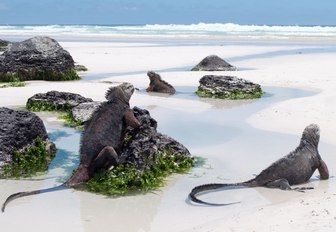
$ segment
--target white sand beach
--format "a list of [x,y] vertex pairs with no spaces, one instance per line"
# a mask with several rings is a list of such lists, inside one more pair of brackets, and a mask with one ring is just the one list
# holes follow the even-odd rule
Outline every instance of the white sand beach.
[[[131,82],[137,89],[131,100],[131,105],[147,109],[158,122],[158,130],[176,139],[185,145],[193,155],[206,158],[206,165],[195,168],[187,175],[176,175],[168,179],[167,184],[157,191],[141,195],[113,198],[72,190],[59,191],[18,199],[9,204],[6,212],[0,215],[0,231],[13,232],[24,231],[83,231],[88,232],[99,231],[148,232],[261,231],[336,231],[336,142],[335,132],[336,126],[336,43],[320,41],[283,41],[279,40],[257,41],[219,41],[185,40],[168,42],[160,39],[129,41],[107,40],[105,41],[60,41],[61,45],[70,52],[76,62],[86,66],[89,70],[81,81],[57,82],[30,81],[26,87],[0,89],[0,106],[14,108],[24,106],[28,98],[37,93],[55,90],[77,93],[98,101],[104,100],[104,94],[112,82]],[[320,153],[328,166],[332,178],[320,182],[317,171],[308,183],[303,185],[316,188],[305,193],[262,188],[254,188],[219,191],[201,196],[205,200],[218,203],[240,202],[242,203],[224,207],[206,207],[187,203],[187,195],[194,186],[214,182],[238,182],[250,179],[272,163],[296,148],[304,128],[311,123],[319,124],[321,130]],[[192,93],[197,89],[199,79],[210,72],[194,72],[188,71],[206,56],[216,54],[236,66],[241,71],[231,72],[211,72],[217,74],[233,75],[261,84],[266,92],[266,96],[259,100],[234,102],[230,101],[201,99]],[[50,187],[61,183],[71,172],[56,171],[47,175],[47,180],[0,180],[0,203],[12,193]],[[157,72],[178,90],[175,96],[145,93],[149,82],[146,73],[149,69]],[[55,115],[46,115],[43,120],[51,131],[61,127]],[[70,139],[59,143],[66,147]],[[76,153],[79,145],[70,148]]]

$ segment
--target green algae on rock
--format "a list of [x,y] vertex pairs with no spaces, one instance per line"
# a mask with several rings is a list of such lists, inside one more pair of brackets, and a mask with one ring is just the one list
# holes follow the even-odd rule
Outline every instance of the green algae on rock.
[[251,99],[260,98],[263,94],[263,92],[260,85],[251,82],[243,79],[231,76],[208,75],[204,75],[200,80],[200,84],[196,93],[200,97],[213,98],[228,99],[232,100],[241,99]]
[[28,147],[20,151],[15,149],[12,154],[12,162],[3,166],[0,172],[0,177],[5,178],[19,178],[32,176],[38,174],[36,173],[47,171],[49,164],[54,157],[56,152],[56,148],[53,144],[49,148],[45,147],[48,146],[42,139],[38,137],[34,142],[33,146]]
[[109,170],[103,170],[97,173],[93,178],[88,181],[82,189],[87,191],[94,192],[106,195],[116,196],[125,195],[137,192],[147,192],[163,186],[166,177],[174,173],[186,173],[194,166],[194,159],[183,155],[170,153],[172,152],[168,150],[163,151],[155,154],[154,162],[147,168],[141,170],[137,169],[136,165],[131,163],[121,164]]
[[18,178],[33,175],[37,172],[45,171],[52,158],[53,158],[56,151],[55,146],[48,138],[47,132],[42,120],[34,113],[9,109],[4,107],[0,107],[0,123],[1,127],[0,132],[0,177],[14,177]]

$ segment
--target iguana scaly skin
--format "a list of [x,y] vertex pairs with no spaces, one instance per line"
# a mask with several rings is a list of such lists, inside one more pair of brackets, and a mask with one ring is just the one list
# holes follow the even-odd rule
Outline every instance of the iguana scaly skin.
[[108,101],[103,103],[95,112],[87,123],[81,138],[80,155],[80,163],[77,169],[71,177],[65,183],[60,186],[48,189],[17,193],[9,196],[3,205],[2,210],[4,212],[6,205],[11,201],[17,198],[61,189],[61,187],[74,187],[89,180],[93,176],[96,171],[102,168],[107,168],[119,164],[118,153],[123,141],[126,127],[130,126],[134,128],[141,126],[129,106],[129,101],[134,89],[130,92],[129,89],[122,90],[123,84],[121,87],[113,87],[109,89],[106,95]]
[[304,183],[308,181],[317,168],[319,172],[322,180],[330,178],[327,166],[321,157],[318,151],[318,146],[320,135],[319,127],[315,124],[311,124],[304,129],[299,146],[292,152],[272,164],[253,179],[245,182],[228,184],[224,183],[216,183],[197,186],[190,192],[189,197],[193,202],[209,205],[220,206],[234,204],[239,202],[223,204],[208,203],[198,199],[196,195],[203,192],[217,189],[225,187],[239,186],[248,187],[260,187],[279,188],[283,190],[296,190],[300,191],[312,188],[296,188],[292,189],[290,185],[295,185]]

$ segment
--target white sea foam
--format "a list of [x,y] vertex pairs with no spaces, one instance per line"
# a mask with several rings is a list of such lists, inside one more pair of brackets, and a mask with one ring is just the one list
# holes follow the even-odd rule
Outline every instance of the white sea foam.
[[18,26],[0,26],[0,35],[13,36],[33,36],[38,35],[61,36],[70,36],[74,35],[79,36],[94,36],[103,37],[126,36],[152,36],[171,37],[220,36],[224,37],[228,36],[241,37],[275,38],[308,37],[336,37],[336,26],[278,26],[256,25],[241,25],[230,23],[223,24],[217,23],[212,24],[201,23],[197,24],[183,25],[178,24],[160,25],[161,24],[143,25],[113,25],[109,26],[95,25],[53,25],[31,26],[26,25]]

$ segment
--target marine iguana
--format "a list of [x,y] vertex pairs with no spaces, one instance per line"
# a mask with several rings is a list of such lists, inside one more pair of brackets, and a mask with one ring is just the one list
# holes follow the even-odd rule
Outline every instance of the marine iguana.
[[13,194],[7,198],[2,207],[2,212],[4,212],[6,205],[11,201],[17,198],[41,193],[59,190],[61,189],[75,187],[82,183],[87,182],[94,174],[98,169],[110,167],[119,164],[118,153],[122,145],[123,140],[126,127],[129,126],[136,128],[140,126],[139,122],[135,117],[129,105],[130,98],[134,91],[134,88],[130,89],[128,85],[121,85],[116,87],[111,87],[106,94],[106,98],[108,101],[103,103],[93,114],[91,118],[86,124],[84,131],[81,137],[80,156],[80,163],[77,169],[71,177],[66,182],[59,186],[46,189],[26,192],[21,192]]
[[246,187],[259,187],[278,188],[284,190],[295,190],[302,191],[308,189],[312,189],[312,187],[300,188],[291,189],[291,185],[301,184],[307,182],[317,168],[320,174],[320,179],[324,180],[329,178],[329,172],[327,166],[321,157],[318,151],[318,146],[320,135],[320,131],[318,125],[314,124],[311,124],[304,129],[299,146],[292,152],[272,164],[253,179],[239,183],[216,183],[201,185],[193,188],[189,195],[191,201],[201,204],[216,206],[222,206],[240,203],[238,202],[223,204],[210,203],[200,200],[195,196],[200,193],[225,187],[233,187],[237,186]]
[[173,86],[168,83],[161,78],[160,75],[152,71],[148,71],[150,72],[147,72],[147,76],[149,77],[150,81],[149,87],[145,90],[148,92],[156,92],[163,93],[174,94],[176,91]]

